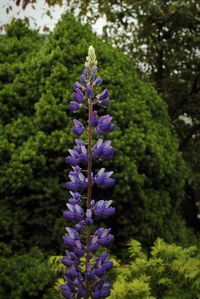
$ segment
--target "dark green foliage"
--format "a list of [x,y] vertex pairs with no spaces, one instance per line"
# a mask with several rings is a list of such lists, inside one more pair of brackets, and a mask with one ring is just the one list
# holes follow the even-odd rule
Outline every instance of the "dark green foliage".
[[[72,16],[68,15],[63,17],[53,33],[49,37],[47,41],[35,43],[35,34],[33,38],[33,50],[30,54],[25,45],[26,39],[22,42],[24,49],[22,55],[25,59],[14,60],[19,70],[12,73],[11,83],[1,81],[4,86],[3,92],[7,99],[1,93],[0,98],[2,105],[2,124],[0,128],[1,148],[0,152],[1,158],[1,210],[1,242],[8,242],[11,249],[24,249],[36,245],[51,253],[62,252],[61,246],[62,242],[63,228],[66,223],[62,218],[62,211],[65,206],[66,198],[65,183],[67,171],[64,162],[64,157],[73,143],[73,137],[70,131],[73,117],[68,113],[67,105],[71,98],[73,83],[80,77],[88,47],[91,43],[95,47],[99,65],[99,70],[105,81],[105,86],[110,90],[111,98],[110,112],[113,116],[117,127],[111,138],[116,149],[115,160],[106,166],[114,170],[117,184],[113,191],[105,192],[98,192],[94,198],[112,198],[117,208],[117,213],[112,225],[116,238],[116,244],[120,245],[129,238],[136,237],[146,245],[151,245],[156,236],[160,236],[169,241],[185,242],[186,237],[184,224],[179,215],[179,209],[182,198],[185,173],[184,165],[176,140],[172,135],[169,122],[166,105],[151,86],[143,83],[137,78],[128,58],[109,45],[105,44],[90,31],[89,27],[80,25]],[[6,37],[8,46],[12,47],[13,37]],[[1,43],[0,48],[5,55],[4,43]],[[1,66],[8,72],[5,61]]]
[[43,295],[51,288],[54,283],[56,279],[56,273],[48,262],[48,261],[41,252],[37,249],[32,249],[30,252],[24,255],[15,255],[8,258],[4,257],[0,257],[0,267],[1,271],[0,280],[0,298],[3,299],[9,298],[10,299],[44,299]]
[[130,261],[128,265],[121,265],[116,260],[116,266],[115,270],[116,280],[113,285],[113,289],[111,293],[110,299],[192,299],[199,299],[200,289],[200,258],[198,250],[195,246],[193,246],[186,248],[172,244],[168,244],[158,238],[157,240],[152,248],[150,257],[148,258],[142,251],[141,245],[138,241],[132,240],[129,244],[129,250]]

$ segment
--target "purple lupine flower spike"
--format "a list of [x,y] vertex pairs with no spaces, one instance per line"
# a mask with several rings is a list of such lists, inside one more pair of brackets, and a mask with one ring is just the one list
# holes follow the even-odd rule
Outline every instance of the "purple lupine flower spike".
[[[112,121],[112,116],[108,115],[109,114],[98,117],[96,110],[92,110],[94,105],[98,105],[104,108],[107,107],[109,99],[109,93],[106,89],[95,97],[95,88],[101,85],[104,80],[99,76],[95,79],[95,73],[97,70],[97,62],[94,48],[90,45],[85,67],[80,78],[80,82],[75,82],[74,86],[73,99],[69,104],[70,111],[77,112],[83,108],[87,108],[89,112],[86,132],[83,136],[84,139],[87,133],[87,140],[81,139],[75,139],[75,144],[73,148],[68,150],[69,154],[65,157],[65,161],[72,169],[69,173],[66,187],[70,193],[70,197],[66,206],[66,210],[63,211],[63,215],[67,222],[72,221],[72,227],[66,227],[66,233],[63,238],[64,243],[67,248],[65,256],[62,258],[62,262],[66,267],[65,284],[61,285],[61,291],[63,296],[68,299],[77,298],[83,298],[87,299],[92,298],[101,299],[109,296],[111,286],[106,275],[107,271],[113,267],[113,263],[109,259],[109,254],[105,252],[98,254],[99,248],[108,246],[114,239],[110,228],[99,228],[95,230],[94,223],[97,218],[104,218],[112,216],[115,212],[115,208],[112,205],[112,200],[96,200],[92,199],[93,193],[93,185],[102,188],[112,187],[116,181],[111,177],[114,171],[107,171],[103,167],[93,175],[92,169],[92,165],[95,160],[107,160],[111,159],[114,153],[114,149],[111,145],[111,141],[101,138],[92,143],[93,131],[96,133],[96,137],[101,136],[112,131],[115,127]],[[84,126],[79,120],[73,119],[74,125],[71,130],[78,136],[84,133]],[[87,196],[85,197],[81,194],[87,189]],[[84,258],[84,271],[81,265]],[[82,201],[87,198],[86,203]]]

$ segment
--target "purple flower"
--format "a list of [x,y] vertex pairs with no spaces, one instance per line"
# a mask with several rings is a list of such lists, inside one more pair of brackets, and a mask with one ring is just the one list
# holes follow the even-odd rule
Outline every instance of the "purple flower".
[[110,229],[111,231],[110,227],[109,229],[100,228],[96,230],[95,235],[96,236],[98,237],[98,244],[102,246],[106,246],[110,244],[114,239],[114,237],[111,233],[110,235]]
[[87,76],[90,71],[90,69],[91,68],[87,67],[83,70],[82,74],[83,76]]
[[73,100],[79,103],[82,103],[84,100],[84,96],[80,88],[76,88],[75,92],[73,94]]
[[69,203],[75,205],[76,204],[80,204],[81,199],[81,195],[77,192],[74,192],[70,191],[70,193],[72,197],[70,198],[69,199]]
[[94,95],[93,92],[93,90],[91,86],[87,84],[86,87],[87,97],[90,99],[92,99]]
[[[73,192],[76,192],[80,190],[80,191],[84,190],[87,186],[86,178],[85,177],[82,173],[80,168],[77,168],[73,167],[73,170],[75,171],[70,171],[69,176],[70,182],[69,180],[66,184],[67,189]],[[78,167],[77,165],[76,167]]]
[[71,156],[67,156],[65,159],[65,162],[72,166],[76,166],[80,163],[87,164],[88,160],[88,155],[87,150],[85,146],[83,141],[79,139],[76,139],[76,145],[73,150],[68,150]]
[[73,293],[68,286],[69,285],[61,285],[61,291],[63,296],[68,299],[73,298],[74,294]]
[[95,77],[93,71],[90,76],[90,80],[89,78],[91,84],[92,82],[93,84]]
[[95,130],[98,135],[103,135],[105,133],[113,131],[115,129],[115,125],[110,121],[112,121],[112,117],[109,115],[105,115],[99,118],[99,122],[97,128]]
[[98,276],[102,276],[103,275],[109,270],[113,267],[113,263],[112,262],[108,260],[109,256],[106,252],[103,252],[96,260],[96,262],[94,266],[95,270],[95,274]]
[[75,227],[78,233],[81,233],[84,228],[84,224],[85,222],[86,221],[82,220],[78,223],[77,223]]
[[81,105],[81,104],[74,101],[70,101],[69,106],[69,110],[73,112],[76,112],[80,109]]
[[94,178],[94,182],[95,182],[97,186],[104,188],[108,187],[112,187],[115,183],[115,180],[112,178],[109,177],[113,174],[113,171],[107,172],[105,172],[105,168],[101,168],[95,176]]
[[84,254],[84,249],[82,244],[80,240],[76,240],[75,244],[76,246],[74,250],[74,252],[78,257],[82,257]]
[[75,252],[77,248],[81,248],[82,250],[82,245],[79,239],[79,234],[76,230],[76,229],[68,227],[66,227],[66,229],[68,233],[68,235],[63,236],[64,244],[73,249],[74,249],[74,253],[76,254],[76,252]]
[[83,87],[79,82],[75,82],[74,85],[74,90],[79,89],[81,89],[82,91]]
[[77,135],[79,136],[83,134],[84,130],[84,127],[81,122],[75,119],[72,121],[74,122],[74,126],[72,127],[72,131]]
[[109,93],[107,89],[104,90],[104,91],[96,96],[97,100],[99,103],[101,107],[106,108],[108,106],[109,98]]
[[86,220],[85,220],[87,225],[90,226],[94,225],[93,224],[92,216],[92,212],[91,209],[87,209],[86,214]]
[[110,147],[111,142],[112,141],[108,140],[104,142],[103,143],[103,139],[99,139],[93,148],[93,155],[94,159],[110,160],[112,158],[114,151],[114,149],[111,145]]
[[90,247],[90,251],[93,253],[95,253],[98,249],[98,236],[94,235],[91,237]]
[[76,142],[76,146],[73,148],[78,152],[79,156],[79,162],[85,164],[87,164],[88,160],[88,155],[87,150],[85,146],[83,141],[79,139],[76,139],[75,142]]
[[93,111],[91,120],[91,124],[94,128],[95,127],[99,124],[98,123],[97,111]]
[[83,211],[82,207],[81,207],[77,204],[73,205],[69,203],[67,203],[67,206],[69,210],[63,212],[64,218],[78,222],[82,220],[84,215],[84,211]]
[[79,155],[76,150],[69,150],[69,152],[71,156],[69,156],[65,157],[65,162],[72,166],[74,166],[78,165],[79,161]]
[[101,201],[97,201],[94,207],[94,215],[98,217],[99,218],[108,217],[112,216],[115,212],[115,208],[109,206],[112,204],[112,200],[105,201],[103,200],[99,200]]
[[103,81],[102,77],[98,76],[94,83],[94,86],[97,87],[101,85]]
[[89,262],[87,262],[86,271],[85,276],[86,276],[88,280],[93,280],[95,276],[95,274],[93,270],[92,271],[91,263]]
[[68,267],[74,264],[75,262],[76,264],[78,259],[77,256],[72,252],[67,251],[66,254],[67,255],[62,258],[62,263]]
[[[73,98],[69,105],[69,109],[73,112],[77,112],[82,106],[85,99],[84,107],[88,109],[88,126],[84,135],[84,139],[87,135],[87,144],[81,139],[75,139],[75,145],[73,149],[69,149],[69,154],[64,159],[72,168],[68,175],[69,179],[65,184],[70,193],[70,197],[68,203],[66,204],[67,208],[63,213],[64,218],[74,222],[73,227],[66,227],[67,233],[63,236],[64,243],[67,247],[66,253],[61,262],[68,268],[64,277],[66,283],[61,286],[62,295],[66,298],[70,299],[75,298],[91,298],[102,299],[109,296],[111,285],[107,281],[105,274],[113,265],[109,258],[108,254],[104,252],[97,257],[95,263],[93,263],[94,254],[97,252],[100,246],[107,246],[112,242],[114,238],[109,229],[103,228],[96,229],[93,222],[95,216],[99,218],[112,216],[115,212],[115,208],[111,206],[112,200],[99,200],[95,202],[92,198],[92,188],[94,184],[101,188],[112,187],[116,181],[110,176],[114,173],[111,171],[105,171],[105,168],[101,168],[93,178],[92,166],[93,162],[92,158],[102,160],[108,160],[112,158],[114,151],[110,140],[99,139],[93,147],[93,130],[99,136],[112,131],[115,127],[112,123],[112,117],[109,115],[104,115],[99,118],[95,109],[93,112],[93,105],[98,104],[103,108],[107,107],[109,99],[109,93],[106,89],[95,97],[95,87],[101,86],[103,79],[99,76],[95,79],[95,73],[97,69],[97,62],[94,48],[90,46],[86,60],[85,67],[79,81],[74,84]],[[72,130],[78,137],[84,133],[84,126],[79,120],[73,119],[74,124]],[[83,255],[86,260],[83,271],[81,264]],[[81,194],[87,187],[87,197]],[[84,170],[80,167],[81,164],[86,165]],[[87,172],[85,177],[83,171]],[[82,202],[87,198],[86,203]]]
[[107,279],[107,277],[105,277],[98,281],[98,283],[96,285],[92,295],[94,299],[98,299],[105,298],[110,295],[110,292],[111,284],[106,281]]
[[83,74],[80,78],[80,80],[81,84],[86,85],[85,75],[84,77]]

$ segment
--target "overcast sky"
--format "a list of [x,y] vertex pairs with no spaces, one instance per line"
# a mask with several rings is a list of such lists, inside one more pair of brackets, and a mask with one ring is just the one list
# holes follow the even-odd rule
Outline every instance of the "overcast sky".
[[[64,5],[61,7],[58,5],[56,5],[50,9],[52,18],[51,18],[45,14],[47,13],[45,13],[48,9],[48,5],[44,3],[44,0],[38,0],[34,10],[31,5],[28,5],[24,11],[22,8],[16,6],[13,2],[13,0],[0,0],[0,26],[1,26],[8,23],[12,20],[13,17],[17,18],[21,18],[28,17],[29,19],[31,28],[40,28],[41,33],[43,31],[42,30],[45,26],[49,27],[50,30],[54,30],[53,29],[55,25],[59,20],[62,14],[66,11],[67,11],[67,7],[68,6]],[[93,27],[94,31],[95,31],[99,34],[103,33],[102,32],[102,28],[106,21],[105,18],[100,18]],[[9,12],[9,14],[6,13],[6,8],[10,6],[11,5],[13,10]]]

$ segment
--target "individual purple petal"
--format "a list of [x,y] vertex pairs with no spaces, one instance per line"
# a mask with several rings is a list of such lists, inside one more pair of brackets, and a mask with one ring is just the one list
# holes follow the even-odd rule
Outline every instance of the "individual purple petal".
[[105,172],[105,169],[103,168],[101,169],[100,169],[96,175],[95,174],[94,181],[97,185],[98,186],[104,188],[108,187],[112,187],[115,183],[115,180],[112,178],[109,177],[114,173],[112,171],[108,172]]
[[85,275],[88,280],[90,280],[94,279],[95,274],[93,270],[92,271],[91,263],[89,262],[87,262],[86,270]]
[[94,95],[93,92],[93,90],[91,86],[87,84],[86,87],[87,97],[90,99],[92,99]]
[[110,129],[112,117],[109,115],[105,115],[101,117],[100,116],[99,123],[99,128],[103,131],[108,131]]
[[87,209],[86,214],[86,220],[85,220],[87,225],[90,226],[94,225],[93,224],[92,216],[92,212],[91,209]]
[[75,112],[77,112],[80,108],[81,106],[82,105],[74,101],[70,101],[69,106],[68,106],[70,111]]
[[107,107],[109,98],[109,94],[108,90],[105,89],[104,91],[96,96],[97,100],[102,107],[105,108]]
[[99,124],[98,123],[97,111],[93,111],[91,119],[91,124],[94,128],[95,127]]
[[77,192],[73,193],[75,192],[70,191],[70,193],[72,197],[70,198],[69,199],[69,203],[75,205],[76,204],[80,204],[81,199],[81,195]]
[[84,96],[81,90],[82,89],[77,88],[75,92],[73,92],[73,100],[79,103],[82,103],[84,100]]
[[112,117],[109,115],[105,115],[99,118],[99,122],[97,127],[95,129],[96,134],[101,135],[105,133],[109,132],[115,129],[115,126],[111,123]]
[[78,271],[69,269],[67,271],[67,275],[70,279],[74,279],[78,277],[79,277],[79,275]]
[[98,249],[98,237],[94,235],[93,234],[91,241],[90,248],[91,252],[95,253]]
[[84,77],[83,74],[80,78],[80,80],[81,84],[86,85],[85,75]]
[[67,206],[69,210],[70,211],[64,211],[63,214],[65,219],[66,217],[66,219],[78,222],[82,220],[83,218],[84,213],[82,208],[78,205],[77,204],[73,205],[69,203],[68,202]]
[[96,285],[92,295],[94,296],[91,298],[97,299],[101,299],[106,297],[110,295],[111,284],[107,282],[106,282],[105,278],[102,278]]
[[74,264],[74,261],[64,256],[63,258],[62,256],[62,263],[66,266],[68,267]]
[[81,136],[79,135],[83,134],[84,130],[84,127],[81,122],[75,119],[73,120],[74,124],[74,127],[73,125],[72,130],[76,135]]
[[104,181],[103,186],[101,187],[106,187],[110,188],[110,187],[114,186],[115,182],[115,179],[111,178],[106,178]]
[[98,125],[95,129],[95,133],[100,136],[104,134],[105,132],[100,129]]
[[109,99],[110,98],[107,98],[99,102],[101,107],[103,108],[107,108],[108,107]]
[[82,245],[80,241],[81,240],[76,240],[75,244],[76,242],[76,248],[75,246],[74,253],[79,257],[80,257],[84,255],[84,250]]
[[74,89],[76,90],[77,89],[81,89],[82,91],[83,87],[79,82],[75,82],[74,85]]
[[75,199],[80,200],[81,196],[78,192],[72,192],[70,191],[71,196]]
[[113,243],[114,237],[114,236],[110,234],[110,235],[103,237],[102,238],[98,240],[98,243],[102,246],[106,246],[110,244],[112,241]]
[[79,158],[71,157],[72,156],[68,156],[65,158],[65,162],[71,166],[75,166],[78,165],[79,161]]
[[72,156],[69,156],[65,157],[65,162],[72,166],[74,166],[78,165],[79,161],[79,153],[78,155],[77,151],[73,150],[69,150],[69,151],[71,155]]
[[104,217],[108,217],[112,216],[115,212],[115,208],[111,207],[110,206],[112,202],[111,200],[107,201],[102,200],[98,201],[95,205],[94,210],[94,215],[100,218]]
[[98,76],[94,83],[95,88],[96,87],[101,85],[103,81],[102,77]]
[[90,76],[90,83],[93,83],[95,78],[93,71]]
[[107,140],[108,141],[103,142],[103,139],[99,139],[98,141],[93,148],[93,157],[96,159],[108,160],[111,159],[114,152],[114,149],[111,145],[110,147],[111,141]]
[[87,66],[83,71],[82,74],[83,76],[87,76],[90,70],[91,69]]
[[71,191],[75,192],[79,190],[80,188],[79,187],[79,183],[74,183],[69,181],[69,182],[66,183],[66,188]]
[[73,294],[70,290],[68,286],[66,285],[62,285],[60,286],[62,294],[66,299],[68,299],[72,298]]
[[110,294],[111,284],[107,284],[109,285],[103,286],[103,288],[101,290],[101,294],[102,298],[105,298],[109,296]]
[[70,248],[74,248],[76,245],[76,243],[74,239],[72,239],[68,236],[64,236],[63,238],[64,242],[64,244],[70,247]]
[[78,233],[81,233],[84,227],[84,220],[80,221],[80,222],[76,224],[76,229]]
[[98,244],[102,246],[106,246],[110,244],[114,239],[114,237],[110,232],[111,229],[108,229],[100,228],[96,230],[95,235],[96,236],[98,237]]
[[98,68],[96,67],[98,66],[94,65],[92,67],[92,72],[96,72]]
[[69,237],[73,239],[74,240],[78,240],[79,239],[79,235],[77,231],[76,230],[76,229],[68,227],[66,227],[66,229],[69,235]]

